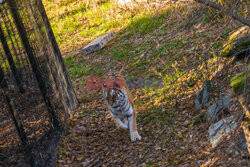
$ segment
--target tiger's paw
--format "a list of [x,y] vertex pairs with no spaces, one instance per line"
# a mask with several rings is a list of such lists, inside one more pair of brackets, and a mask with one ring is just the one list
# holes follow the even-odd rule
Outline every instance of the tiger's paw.
[[128,129],[128,126],[124,125],[121,126],[120,124],[118,128],[121,129]]
[[137,133],[139,132],[136,132],[131,135],[131,140],[132,142],[139,141],[143,138]]
[[116,127],[119,129],[128,129],[128,126],[126,124],[122,124],[116,123]]

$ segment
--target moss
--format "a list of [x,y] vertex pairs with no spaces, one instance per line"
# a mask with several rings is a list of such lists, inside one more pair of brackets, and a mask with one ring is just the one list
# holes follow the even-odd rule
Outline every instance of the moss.
[[[244,89],[244,88],[245,72],[242,73],[236,76],[231,79],[231,86],[236,94],[242,94]],[[250,70],[248,70],[247,75],[248,79],[250,76]]]
[[233,44],[236,39],[236,37],[232,37],[234,38],[230,38],[226,43],[226,46],[222,51],[220,54],[222,56],[228,56],[230,52],[233,48]]
[[[244,49],[248,48],[248,47],[250,44],[250,38],[242,38],[240,41],[234,44],[233,43],[235,42],[231,41],[230,41],[227,47],[225,47],[225,48],[221,53],[222,56],[231,56],[240,51]],[[236,40],[235,38],[234,40]]]
[[[247,33],[247,29],[246,27],[242,27],[242,28],[236,31],[228,37],[228,40],[224,42],[224,48],[221,52],[220,55],[223,56],[228,56],[226,57],[232,56],[234,55],[240,58],[242,56],[239,53],[240,51],[241,51],[248,48],[250,44],[250,37],[243,34]],[[236,54],[238,53],[238,55],[236,55],[234,54]],[[245,53],[244,54],[245,56]]]

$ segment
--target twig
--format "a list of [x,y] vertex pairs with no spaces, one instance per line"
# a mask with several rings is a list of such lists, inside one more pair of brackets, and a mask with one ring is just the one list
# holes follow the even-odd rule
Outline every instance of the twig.
[[242,24],[234,28],[229,30],[221,35],[221,37],[223,37],[229,33],[242,27],[246,25]]
[[233,18],[237,20],[245,25],[250,26],[250,21],[240,16],[233,12],[228,9],[227,9],[220,5],[215,3],[216,2],[212,2],[207,0],[194,0],[197,2],[213,8],[216,9],[217,9],[227,14]]

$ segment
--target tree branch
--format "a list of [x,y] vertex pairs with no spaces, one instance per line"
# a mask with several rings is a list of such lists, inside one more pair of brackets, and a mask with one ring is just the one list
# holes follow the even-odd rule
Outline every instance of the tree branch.
[[207,6],[220,10],[227,14],[233,18],[237,20],[245,25],[250,26],[250,21],[244,18],[229,10],[218,4],[214,2],[212,2],[208,0],[193,0],[199,3],[205,4]]

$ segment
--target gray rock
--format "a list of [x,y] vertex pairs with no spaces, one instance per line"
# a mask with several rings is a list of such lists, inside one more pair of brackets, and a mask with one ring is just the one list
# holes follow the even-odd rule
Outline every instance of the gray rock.
[[101,49],[102,48],[111,40],[115,37],[115,34],[112,32],[109,33],[95,39],[87,45],[82,49],[83,54],[88,54]]
[[208,106],[209,102],[210,104],[211,99],[209,95],[209,94],[211,90],[211,81],[209,80],[205,80],[207,81],[204,81],[202,89],[196,94],[195,107],[197,109],[199,109],[205,106]]
[[230,101],[230,98],[232,97],[228,96],[220,100],[217,100],[214,104],[209,107],[205,117],[208,122],[215,120],[218,118],[219,118],[220,112],[224,109],[226,108]]
[[212,147],[216,147],[222,140],[222,139],[238,126],[238,123],[236,121],[236,116],[232,115],[233,116],[228,117],[217,122],[213,124],[209,127],[209,138],[210,142],[212,145]]

